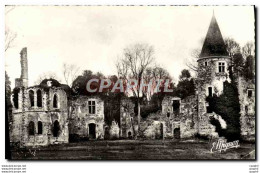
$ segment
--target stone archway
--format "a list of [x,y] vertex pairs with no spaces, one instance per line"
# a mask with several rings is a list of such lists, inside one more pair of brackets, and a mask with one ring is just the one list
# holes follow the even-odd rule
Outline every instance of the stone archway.
[[53,135],[54,137],[58,137],[59,135],[60,127],[60,125],[57,119],[54,123],[53,130]]
[[90,127],[88,127],[89,129],[89,139],[96,139],[96,124],[92,123],[91,122],[88,126]]
[[132,134],[130,130],[128,133],[128,138],[131,139],[132,139]]

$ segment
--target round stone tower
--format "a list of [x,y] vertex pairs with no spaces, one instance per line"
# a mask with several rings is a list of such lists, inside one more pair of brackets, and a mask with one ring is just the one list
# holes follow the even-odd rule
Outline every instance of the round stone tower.
[[223,85],[226,80],[230,80],[228,76],[228,68],[231,60],[228,53],[216,19],[213,14],[207,34],[202,48],[200,56],[198,60],[198,76],[196,84],[198,95],[198,117],[200,123],[198,129],[200,134],[208,135],[214,133],[214,128],[209,122],[209,117],[212,112],[208,106],[206,99],[209,96],[213,96],[213,94],[219,95],[223,90]]

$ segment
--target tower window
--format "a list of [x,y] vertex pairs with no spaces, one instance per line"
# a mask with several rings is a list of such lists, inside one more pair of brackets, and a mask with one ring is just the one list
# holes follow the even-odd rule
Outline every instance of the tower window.
[[245,106],[245,112],[247,115],[248,111],[248,106]]
[[219,72],[225,72],[225,63],[223,62],[219,62],[218,65]]
[[206,66],[208,66],[208,62],[206,60],[205,65]]
[[208,96],[211,97],[213,96],[212,89],[212,87],[208,87]]
[[253,96],[253,91],[252,90],[248,90],[247,94],[249,99],[250,98]]
[[95,101],[88,101],[89,110],[89,114],[95,114],[96,106],[96,105]]

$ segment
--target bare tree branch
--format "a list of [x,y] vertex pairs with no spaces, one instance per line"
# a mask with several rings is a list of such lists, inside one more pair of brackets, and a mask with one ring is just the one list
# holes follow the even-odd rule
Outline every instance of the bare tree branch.
[[80,68],[77,66],[73,64],[71,65],[64,63],[63,66],[63,76],[66,83],[68,85],[71,87],[73,82],[79,74]]

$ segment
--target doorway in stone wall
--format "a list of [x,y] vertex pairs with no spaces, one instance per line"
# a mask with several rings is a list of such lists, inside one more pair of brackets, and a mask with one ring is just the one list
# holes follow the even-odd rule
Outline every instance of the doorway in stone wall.
[[89,126],[89,139],[96,139],[96,124],[92,123],[90,123]]
[[57,119],[54,123],[53,130],[53,135],[54,137],[58,137],[60,129],[60,125]]
[[160,134],[160,139],[163,139],[164,134],[163,133],[163,123],[161,123],[160,126],[160,132],[161,136]]
[[109,127],[105,127],[105,132],[104,139],[109,139],[110,138],[109,131]]
[[180,128],[175,128],[174,131],[174,138],[176,139],[180,139]]

